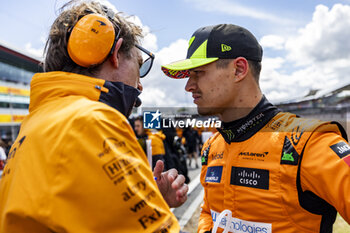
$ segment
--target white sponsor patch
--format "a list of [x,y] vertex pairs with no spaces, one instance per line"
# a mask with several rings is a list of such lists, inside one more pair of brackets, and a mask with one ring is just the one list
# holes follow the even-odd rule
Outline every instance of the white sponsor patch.
[[[242,220],[237,218],[232,218],[228,219],[228,216],[224,216],[221,220],[219,227],[224,229],[226,226],[226,224],[229,224],[229,232],[236,233],[272,233],[272,224],[268,223],[255,222]],[[214,223],[215,223],[217,218],[220,214],[221,213],[211,210],[211,216]]]

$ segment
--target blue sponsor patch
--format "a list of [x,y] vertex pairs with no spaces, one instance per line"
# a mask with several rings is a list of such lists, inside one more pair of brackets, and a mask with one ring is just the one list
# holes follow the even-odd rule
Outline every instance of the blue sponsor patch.
[[208,166],[206,175],[205,180],[205,182],[218,183],[220,183],[221,180],[223,167],[221,166],[215,166],[213,167],[209,167]]

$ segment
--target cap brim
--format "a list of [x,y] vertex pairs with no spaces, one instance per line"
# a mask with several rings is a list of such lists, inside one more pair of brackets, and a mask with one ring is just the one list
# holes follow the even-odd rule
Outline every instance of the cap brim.
[[169,76],[171,78],[180,79],[189,77],[189,70],[198,67],[211,63],[219,59],[217,58],[193,58],[191,59],[187,59],[175,62],[165,65],[164,64],[161,68],[165,75]]

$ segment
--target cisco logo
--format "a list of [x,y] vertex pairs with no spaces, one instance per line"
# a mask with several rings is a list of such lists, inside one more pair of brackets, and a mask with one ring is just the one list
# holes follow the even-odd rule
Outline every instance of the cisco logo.
[[241,171],[243,172],[238,173],[238,176],[243,178],[238,179],[241,184],[246,184],[256,186],[258,185],[258,179],[259,179],[262,177],[259,175],[254,171],[250,173],[246,172],[246,170]]
[[232,167],[231,174],[231,180],[230,184],[235,185],[249,187],[263,189],[269,190],[269,170],[259,169],[248,168],[238,167]]

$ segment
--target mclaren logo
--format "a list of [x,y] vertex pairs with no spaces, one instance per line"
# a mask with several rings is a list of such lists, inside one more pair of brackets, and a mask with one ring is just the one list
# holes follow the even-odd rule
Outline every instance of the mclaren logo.
[[95,20],[101,24],[98,26],[106,26],[106,23],[100,20]]
[[93,25],[91,29],[91,33],[92,32],[96,34],[100,33],[99,32],[99,29],[97,29],[101,26],[106,26],[106,23],[100,20],[96,20]]

